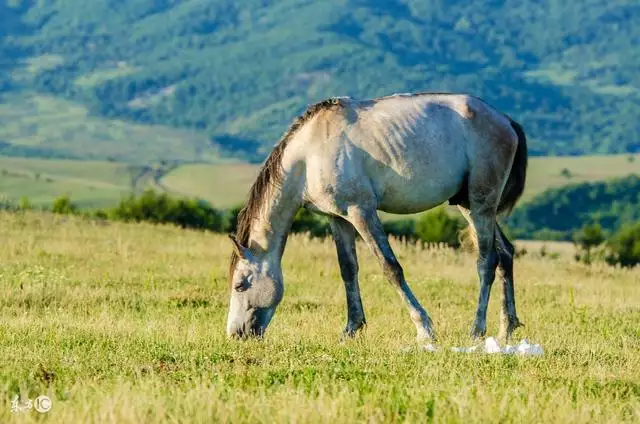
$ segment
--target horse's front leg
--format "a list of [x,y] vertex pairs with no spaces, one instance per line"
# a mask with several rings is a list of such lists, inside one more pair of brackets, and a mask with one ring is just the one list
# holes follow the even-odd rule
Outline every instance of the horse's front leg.
[[421,305],[412,292],[405,279],[402,267],[397,260],[375,210],[351,209],[348,216],[349,220],[358,231],[364,240],[374,253],[380,263],[387,278],[393,285],[406,303],[410,313],[410,316],[416,327],[417,333],[417,338],[420,342],[435,338],[435,333],[432,326],[432,322],[426,311]]
[[344,336],[349,337],[353,337],[366,323],[365,316],[362,304],[358,280],[358,265],[356,249],[356,236],[354,228],[350,223],[339,217],[333,217],[330,223],[332,232],[336,247],[341,274],[345,286],[347,309],[347,322],[344,332]]

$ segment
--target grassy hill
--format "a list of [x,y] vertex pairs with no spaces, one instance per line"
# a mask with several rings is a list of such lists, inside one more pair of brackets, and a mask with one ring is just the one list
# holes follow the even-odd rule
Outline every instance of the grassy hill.
[[[92,116],[191,129],[208,140],[200,151],[188,143],[185,155],[207,161],[219,151],[246,159],[261,160],[292,120],[307,104],[332,95],[371,97],[399,91],[432,90],[466,91],[480,96],[524,123],[530,137],[532,154],[582,154],[637,152],[640,147],[640,71],[640,51],[633,40],[640,39],[640,8],[632,2],[542,0],[455,2],[440,0],[334,0],[315,2],[304,0],[263,1],[199,0],[172,1],[164,0],[74,0],[42,2],[7,0],[0,2],[0,91],[18,93],[24,90],[60,96],[84,105]],[[35,149],[17,135],[4,138],[5,148],[38,157],[61,151],[52,140]],[[106,136],[111,152],[121,152],[118,157],[145,159],[149,151],[138,144],[119,143]],[[108,150],[85,143],[74,143],[73,156],[96,158],[96,153]],[[182,152],[184,143],[170,150],[159,149],[150,153],[153,158],[171,159],[174,151]],[[76,139],[74,127],[67,129],[68,138]],[[97,131],[109,133],[120,131],[113,128]],[[72,150],[66,146],[61,149],[68,156]]]
[[[230,208],[243,202],[260,166],[246,163],[223,162],[216,164],[193,164],[157,166],[135,166],[116,162],[45,159],[31,159],[0,156],[0,193],[12,199],[28,196],[36,205],[49,204],[54,197],[63,194],[70,194],[72,199],[85,206],[104,206],[116,203],[122,194],[148,187],[182,196],[202,198],[221,208]],[[528,179],[523,201],[530,200],[548,188],[559,187],[582,182],[599,181],[634,174],[640,175],[640,155],[614,155],[608,156],[564,157],[535,157],[530,160]]]
[[49,95],[44,95],[31,92],[16,92],[0,95],[0,155],[32,157],[73,158],[77,159],[122,161],[137,164],[143,164],[168,159],[175,161],[186,161],[205,160],[213,162],[219,160],[219,150],[213,145],[208,137],[194,131],[174,128],[158,125],[143,125],[125,121],[121,119],[112,119],[96,116],[91,116],[86,108],[80,104]]

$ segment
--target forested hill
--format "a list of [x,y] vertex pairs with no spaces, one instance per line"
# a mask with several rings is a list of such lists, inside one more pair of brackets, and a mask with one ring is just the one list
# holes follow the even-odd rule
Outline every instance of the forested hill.
[[613,233],[626,224],[640,221],[640,175],[631,175],[627,177],[608,181],[587,182],[548,190],[520,206],[508,219],[508,224],[513,230],[513,235],[519,238],[526,238],[570,240],[573,234],[586,224],[598,223],[607,233]]
[[298,113],[315,100],[336,95],[371,97],[402,91],[461,91],[477,94],[523,123],[530,137],[531,154],[564,154],[640,152],[640,25],[640,3],[605,0],[570,2],[563,0],[481,0],[475,1],[431,0],[66,0],[37,1],[21,0],[0,0],[0,91],[37,90],[86,104],[95,115],[197,129],[230,153],[257,160],[262,158]]

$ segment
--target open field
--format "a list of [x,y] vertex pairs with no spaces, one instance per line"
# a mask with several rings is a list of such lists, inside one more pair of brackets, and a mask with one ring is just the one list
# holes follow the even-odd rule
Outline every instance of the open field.
[[[359,246],[361,287],[369,326],[357,340],[338,342],[345,317],[344,295],[332,241],[312,241],[292,235],[283,261],[286,295],[263,342],[231,342],[223,335],[229,287],[226,279],[229,242],[224,236],[165,227],[89,222],[74,218],[32,213],[12,215],[0,213],[0,306],[0,396],[5,399],[0,422],[39,422],[44,418],[34,411],[12,415],[8,401],[17,393],[30,398],[47,393],[54,405],[44,421],[54,423],[95,422],[423,422],[638,422],[640,418],[640,269],[623,270],[600,266],[589,267],[566,260],[527,256],[516,261],[516,295],[520,317],[527,326],[515,334],[543,344],[545,356],[529,358],[456,354],[445,349],[434,354],[406,348],[414,346],[414,329],[400,300],[385,281],[367,248]],[[394,243],[410,283],[433,317],[443,347],[466,344],[477,296],[474,256],[442,249],[423,250]],[[501,287],[496,283],[489,311],[489,334],[496,334]]]
[[177,167],[162,177],[160,181],[165,188],[171,192],[193,197],[203,198],[218,207],[225,208],[236,206],[244,202],[251,186],[256,178],[260,165],[237,163],[239,164],[225,164],[215,165],[203,164],[185,165]]
[[0,192],[9,198],[18,199],[24,196],[28,197],[31,203],[37,206],[50,205],[53,198],[67,194],[71,195],[78,205],[87,207],[112,205],[131,190],[136,177],[143,172],[143,168],[120,163],[93,161],[82,161],[59,159],[47,159],[4,157],[0,156]]
[[[123,193],[150,186],[182,196],[203,198],[219,208],[230,208],[243,202],[260,166],[244,163],[188,164],[178,166],[159,176],[158,180],[134,179],[144,171],[142,167],[113,162],[29,159],[0,156],[0,168],[12,172],[0,176],[0,193],[14,200],[26,195],[36,204],[48,204],[58,195],[67,193],[81,205],[100,206],[117,203]],[[602,180],[640,172],[640,155],[613,155],[609,156],[563,157],[535,157],[530,160],[528,181],[523,200],[529,199],[548,188],[586,181]],[[45,178],[35,179],[36,173],[49,175],[51,182]],[[561,171],[566,168],[571,177],[563,176]],[[21,176],[32,176],[28,178],[15,178]]]
[[[584,182],[598,181],[635,174],[640,175],[640,154],[628,155],[589,156],[573,157],[535,157],[530,159],[528,172],[527,185],[523,196],[523,200],[529,199],[549,188]],[[563,168],[569,171],[570,177],[562,176]]]

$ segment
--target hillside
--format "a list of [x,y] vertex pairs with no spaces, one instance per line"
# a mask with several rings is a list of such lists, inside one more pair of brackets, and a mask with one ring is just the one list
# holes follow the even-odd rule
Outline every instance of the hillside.
[[532,200],[516,209],[508,221],[509,226],[517,237],[524,238],[552,239],[570,240],[573,233],[581,228],[584,224],[599,223],[605,231],[610,233],[618,230],[621,226],[640,220],[640,174],[605,182],[587,182],[549,190],[537,196]]
[[[199,0],[94,0],[90,2],[75,0],[42,2],[7,0],[0,2],[0,90],[16,93],[35,91],[65,98],[87,107],[92,115],[147,124],[168,125],[197,131],[209,140],[196,152],[197,159],[207,161],[221,149],[225,154],[260,161],[294,118],[309,103],[333,95],[372,97],[399,91],[434,90],[462,91],[477,94],[522,122],[531,138],[530,149],[533,155],[639,152],[640,148],[640,51],[632,40],[640,39],[640,4],[597,0],[579,2],[516,0],[466,2],[437,0],[335,0],[319,2],[304,0],[263,1]],[[86,143],[72,152],[52,145],[52,151],[19,150],[29,155],[92,156]],[[5,136],[1,141],[13,149],[14,138]],[[144,162],[146,153],[139,154],[135,161]],[[170,149],[162,159],[173,159]]]
[[181,162],[200,161],[215,162],[219,161],[220,151],[206,136],[196,131],[174,128],[164,125],[144,125],[120,119],[111,119],[98,116],[91,116],[86,108],[80,104],[49,95],[42,95],[30,92],[6,93],[0,103],[0,155],[23,157],[56,158],[91,160],[105,160],[139,164],[153,163],[168,159]]

